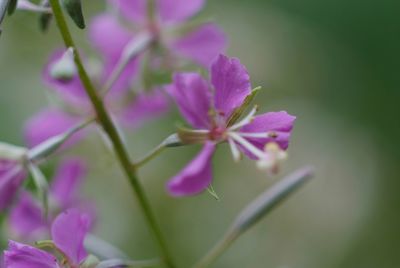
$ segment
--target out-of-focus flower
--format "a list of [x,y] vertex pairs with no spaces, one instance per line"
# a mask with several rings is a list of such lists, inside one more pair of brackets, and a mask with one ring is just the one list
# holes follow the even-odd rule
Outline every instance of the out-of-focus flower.
[[85,237],[89,231],[90,223],[90,216],[81,213],[77,210],[71,209],[59,215],[54,221],[51,228],[51,236],[56,250],[60,253],[61,257],[57,258],[56,256],[39,249],[12,241],[9,242],[9,247],[4,253],[4,268],[58,268],[66,266],[71,267],[79,267],[79,264],[83,262],[88,255],[83,244]]
[[[52,54],[43,71],[43,80],[45,84],[55,92],[58,97],[62,100],[63,108],[46,108],[41,111],[29,119],[25,125],[24,133],[26,142],[29,147],[33,147],[42,142],[54,136],[66,131],[94,113],[78,75],[71,66],[71,51],[59,50]],[[114,84],[104,101],[116,120],[120,120],[124,126],[128,127],[132,126],[136,127],[146,120],[164,114],[168,108],[167,98],[158,89],[148,93],[133,94],[129,94],[128,90],[133,77],[136,72],[136,64],[132,64],[127,66]],[[104,68],[104,74],[97,82],[96,86],[100,89],[102,84],[108,77],[110,73],[112,63],[106,62]],[[84,136],[82,132],[75,134],[66,145],[70,145],[78,141]],[[146,111],[133,115],[130,111]]]
[[28,151],[26,148],[16,146],[6,143],[0,142],[0,212],[5,209],[9,207],[13,201],[16,194],[20,186],[27,175],[23,163]]
[[[182,115],[195,130],[184,130],[180,135],[182,140],[188,142],[203,143],[204,147],[194,160],[187,165],[181,172],[169,181],[168,190],[172,195],[179,196],[196,194],[204,190],[212,182],[211,159],[217,144],[221,142],[228,142],[235,160],[239,160],[242,152],[252,159],[260,161],[260,165],[267,162],[272,162],[277,155],[271,156],[268,144],[273,143],[277,145],[276,151],[283,151],[287,149],[295,117],[283,111],[279,112],[270,112],[255,116],[256,108],[252,109],[250,113],[238,122],[238,120],[248,104],[247,100],[252,94],[249,74],[245,68],[238,59],[220,55],[211,67],[211,81],[209,82],[196,73],[179,73],[174,76],[172,85],[168,86],[167,90],[176,102]],[[274,163],[268,163],[269,168]]]
[[27,192],[23,192],[19,200],[10,212],[9,223],[12,232],[18,236],[25,239],[34,238],[39,238],[48,231],[51,222],[59,211],[64,211],[70,208],[78,208],[82,211],[84,211],[90,215],[93,220],[95,217],[94,207],[81,197],[79,193],[80,187],[87,172],[85,163],[81,160],[77,158],[71,158],[63,161],[60,165],[56,173],[50,188],[49,198],[53,201],[48,216],[50,218],[45,219],[43,210],[36,200]]
[[[164,51],[164,59],[169,59],[176,56],[188,59],[207,68],[213,60],[221,53],[224,52],[227,42],[224,33],[218,26],[213,23],[205,23],[190,27],[187,27],[186,22],[203,8],[206,0],[156,0],[153,8],[154,16],[149,16],[149,1],[143,0],[110,0],[109,2],[116,7],[127,21],[137,28],[140,33],[145,32],[151,34],[153,39]],[[134,40],[135,36],[134,32],[127,27],[123,26],[118,19],[109,14],[103,14],[95,18],[90,27],[90,35],[92,42],[100,48],[103,54],[107,56],[107,61],[117,62],[121,56],[122,52],[127,45]]]
[[5,209],[9,207],[13,201],[16,194],[22,183],[26,177],[26,173],[21,162],[19,161],[3,159],[0,159],[0,212]]

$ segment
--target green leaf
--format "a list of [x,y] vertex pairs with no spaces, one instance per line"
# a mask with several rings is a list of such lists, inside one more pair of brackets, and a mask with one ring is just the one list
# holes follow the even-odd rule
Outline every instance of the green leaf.
[[85,28],[85,24],[82,8],[81,0],[62,0],[62,3],[67,12],[71,18],[80,29],[84,29]]
[[[0,0],[0,26],[2,22],[7,11],[9,2],[11,0]],[[0,30],[1,32],[1,28]]]
[[31,174],[36,187],[38,193],[42,202],[42,204],[44,211],[44,218],[47,218],[49,208],[48,205],[48,196],[49,188],[48,183],[44,175],[39,168],[35,165],[31,163],[31,164],[28,165],[29,170]]
[[48,29],[52,20],[53,16],[52,14],[41,14],[39,17],[39,27],[42,32],[47,32]]
[[252,91],[245,99],[240,107],[236,108],[230,117],[228,121],[228,127],[231,126],[237,122],[237,121],[242,115],[249,106],[257,94],[261,89],[261,87],[257,87],[252,90]]
[[18,0],[10,0],[8,6],[8,10],[7,8],[8,15],[12,15],[15,11],[17,7],[17,4]]

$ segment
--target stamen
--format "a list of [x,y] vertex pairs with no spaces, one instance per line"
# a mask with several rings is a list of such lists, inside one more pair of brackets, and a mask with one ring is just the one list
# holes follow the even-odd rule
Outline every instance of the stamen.
[[210,131],[206,129],[193,129],[195,130],[190,129],[189,131],[188,129],[188,132],[193,133],[204,134],[208,134]]
[[277,136],[275,132],[271,132],[257,133],[253,133],[239,132],[235,132],[239,135],[245,138],[276,138]]
[[266,154],[261,150],[246,140],[244,138],[233,132],[229,132],[228,135],[233,139],[239,143],[243,146],[253,154],[257,157],[261,159],[265,158]]
[[233,158],[235,162],[239,162],[241,158],[241,155],[239,150],[237,146],[233,140],[228,138],[228,140],[230,147],[233,157]]
[[255,113],[257,112],[258,108],[259,107],[255,106],[254,107],[250,112],[244,119],[230,127],[229,126],[229,130],[236,130],[250,123],[251,123],[254,118]]

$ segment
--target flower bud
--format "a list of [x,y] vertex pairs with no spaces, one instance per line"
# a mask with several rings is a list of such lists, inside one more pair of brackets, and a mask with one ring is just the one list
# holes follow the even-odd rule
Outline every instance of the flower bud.
[[74,60],[74,52],[72,48],[69,48],[59,60],[53,64],[50,68],[50,75],[54,78],[63,81],[68,81],[70,80],[76,75],[77,71]]
[[0,142],[0,159],[5,160],[16,160],[14,161],[20,160],[26,155],[28,150],[26,148],[12,145],[7,143]]

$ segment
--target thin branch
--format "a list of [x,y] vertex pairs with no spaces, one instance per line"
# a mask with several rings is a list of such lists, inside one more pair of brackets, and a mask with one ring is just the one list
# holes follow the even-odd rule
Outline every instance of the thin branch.
[[171,268],[175,267],[170,256],[168,248],[161,232],[161,230],[156,220],[147,197],[140,183],[135,171],[131,167],[131,161],[127,151],[110,116],[107,111],[103,102],[91,81],[83,65],[81,58],[71,35],[60,5],[59,0],[50,0],[51,7],[52,7],[54,16],[66,47],[74,49],[74,60],[77,67],[79,76],[96,113],[99,124],[102,126],[112,143],[119,162],[132,188],[135,193],[149,228],[158,244],[163,261],[167,267]]

